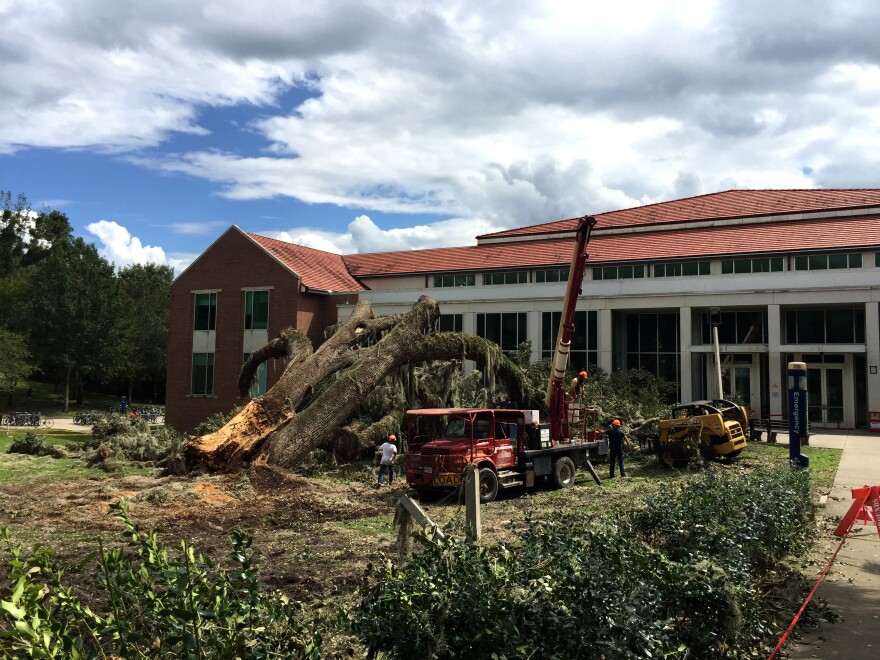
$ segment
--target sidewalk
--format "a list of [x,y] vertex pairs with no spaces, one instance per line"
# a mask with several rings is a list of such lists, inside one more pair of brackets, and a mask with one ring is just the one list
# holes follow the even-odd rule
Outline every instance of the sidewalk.
[[[835,623],[823,623],[817,630],[805,632],[799,642],[789,641],[783,650],[782,657],[799,658],[845,658],[849,660],[880,658],[880,537],[875,526],[867,525],[857,521],[815,596],[825,599],[830,607],[842,618]],[[810,446],[844,449],[841,460],[825,510],[819,515],[841,518],[852,505],[851,488],[880,484],[880,434],[841,431],[811,434]],[[829,550],[812,578],[817,580],[841,539],[832,535],[830,528],[823,544]],[[787,444],[787,436],[779,435],[780,440]]]

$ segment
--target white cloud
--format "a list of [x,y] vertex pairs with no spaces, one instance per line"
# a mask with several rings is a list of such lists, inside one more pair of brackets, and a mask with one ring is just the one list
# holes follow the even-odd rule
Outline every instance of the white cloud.
[[96,236],[103,246],[99,251],[107,260],[113,263],[119,268],[134,264],[154,263],[171,265],[162,248],[153,246],[144,246],[139,238],[132,236],[126,228],[112,221],[102,220],[86,226],[87,231]]
[[[0,154],[29,146],[98,149],[125,153],[134,164],[211,181],[228,198],[248,201],[288,196],[309,203],[393,213],[434,213],[458,219],[406,228],[381,227],[368,218],[355,218],[345,234],[301,229],[287,232],[298,242],[348,252],[468,243],[478,233],[717,190],[734,182],[742,187],[877,185],[880,70],[880,7],[868,0],[838,2],[833,13],[819,0],[732,0],[624,1],[584,7],[560,0],[489,0],[479,3],[328,0],[307,3],[219,0],[206,4],[159,0],[149,3],[109,3],[98,0],[59,0],[41,3],[7,1],[0,47]],[[239,129],[264,138],[264,153],[241,153],[229,146],[157,155],[141,148],[163,145],[173,131],[209,137],[199,120],[202,109],[251,104],[253,120]],[[293,109],[279,103],[292,84],[312,90],[316,95]],[[174,231],[193,233],[206,227],[178,224]]]

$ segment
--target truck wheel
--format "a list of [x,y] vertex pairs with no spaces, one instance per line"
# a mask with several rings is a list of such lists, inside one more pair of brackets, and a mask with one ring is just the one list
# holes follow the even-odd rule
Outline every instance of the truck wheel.
[[574,464],[570,458],[563,456],[556,461],[553,467],[553,483],[558,488],[569,488],[574,484],[576,473],[576,469]]
[[499,488],[499,483],[496,473],[490,468],[481,468],[479,472],[480,503],[488,503],[494,501],[497,496]]
[[665,443],[661,447],[658,453],[658,457],[662,467],[667,469],[674,468],[683,468],[687,463],[687,456],[683,448],[677,444],[669,443]]

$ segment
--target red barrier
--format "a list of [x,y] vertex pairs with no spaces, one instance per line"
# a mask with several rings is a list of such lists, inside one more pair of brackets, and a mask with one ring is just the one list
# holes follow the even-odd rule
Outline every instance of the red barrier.
[[784,645],[805,609],[828,572],[841,548],[842,548],[853,525],[856,520],[863,521],[867,524],[874,524],[877,528],[880,536],[880,526],[877,522],[880,518],[880,486],[865,487],[852,490],[853,504],[836,529],[834,535],[842,537],[840,542],[814,586],[773,651],[767,660],[774,660]]

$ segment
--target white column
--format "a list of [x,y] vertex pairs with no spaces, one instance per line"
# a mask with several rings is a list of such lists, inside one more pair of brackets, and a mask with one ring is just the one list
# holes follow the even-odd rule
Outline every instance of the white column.
[[770,413],[778,419],[782,412],[784,397],[786,397],[786,385],[782,380],[781,329],[781,314],[779,305],[768,305],[767,309],[768,325],[768,364]]
[[[463,313],[462,324],[462,332],[475,335],[476,333],[476,314],[472,312]],[[462,364],[462,372],[465,376],[471,373],[476,369],[476,362],[469,360],[464,360]]]
[[[543,341],[542,332],[542,311],[529,311],[527,318],[527,335],[531,343],[531,361],[535,362],[541,359]],[[552,339],[551,346],[555,342],[555,338]]]
[[880,412],[880,372],[880,334],[880,312],[878,312],[878,301],[867,302],[865,308],[865,316],[866,330],[865,334],[866,346],[867,388],[869,419],[872,412]]
[[680,355],[680,396],[682,401],[690,401],[694,400],[692,379],[692,355],[691,351],[693,328],[691,307],[680,307],[679,313]]
[[610,374],[612,369],[613,359],[613,341],[612,310],[608,309],[600,309],[598,312],[598,366]]

